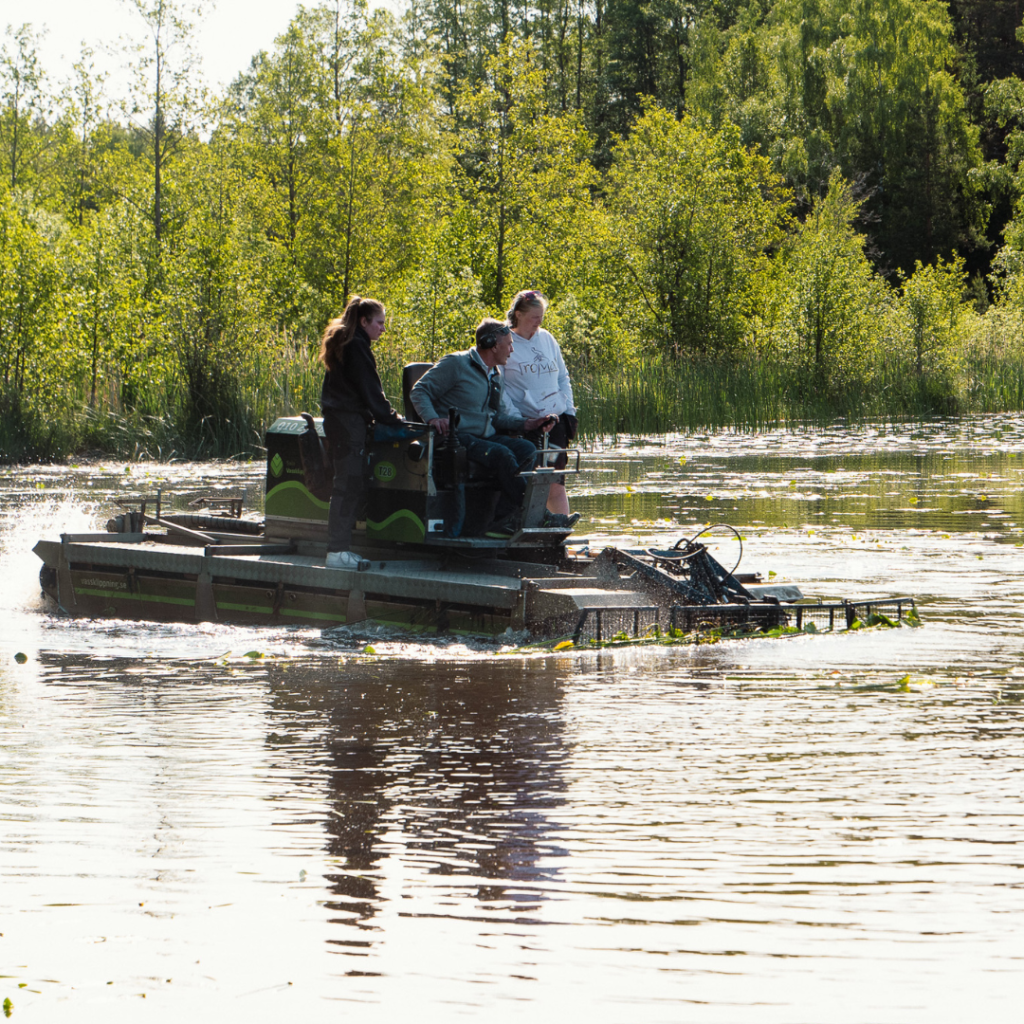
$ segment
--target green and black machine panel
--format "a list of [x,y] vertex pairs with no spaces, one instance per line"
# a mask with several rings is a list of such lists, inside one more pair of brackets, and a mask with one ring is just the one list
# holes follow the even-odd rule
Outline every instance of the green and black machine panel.
[[480,535],[491,520],[499,495],[496,480],[468,459],[466,451],[452,432],[442,440],[431,430],[416,423],[401,427],[376,426],[367,450],[369,482],[365,518],[367,540],[430,544]]
[[426,436],[426,428],[388,428],[375,427],[376,437],[370,440],[367,449],[367,465],[368,481],[365,518],[366,540],[413,543],[423,543],[431,526],[428,516],[428,492],[432,489],[429,478],[430,462],[428,455],[431,445]]
[[[480,535],[491,520],[499,495],[496,482],[468,459],[453,432],[442,440],[423,424],[409,423],[399,426],[375,425],[368,434],[364,470],[367,483],[365,507],[360,512],[353,546],[358,550],[389,544],[439,544]],[[328,462],[322,420],[305,413],[299,416],[278,418],[266,433],[267,463],[265,517],[267,537],[326,542],[333,469]]]
[[[439,536],[444,532],[445,510],[450,501],[434,492],[430,476],[432,442],[423,426],[392,428],[377,426],[368,441],[365,470],[368,485],[365,512],[360,514],[366,541],[422,543],[430,531]],[[326,454],[326,443],[321,419],[305,415],[278,418],[267,432],[266,536],[325,541],[333,475]]]
[[[326,541],[327,522],[331,487],[330,471],[320,451],[324,438],[322,421],[311,417],[279,417],[266,433],[267,467],[265,498],[266,533],[268,537],[300,538]],[[315,433],[316,444],[311,446],[309,437],[310,425]]]

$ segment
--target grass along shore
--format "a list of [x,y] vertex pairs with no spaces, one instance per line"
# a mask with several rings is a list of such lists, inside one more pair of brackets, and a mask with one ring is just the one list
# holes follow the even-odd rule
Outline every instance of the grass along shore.
[[[879,361],[869,378],[836,383],[816,381],[814,373],[778,360],[748,358],[740,360],[687,359],[672,363],[638,363],[614,372],[604,370],[578,371],[572,380],[584,439],[621,435],[701,431],[729,428],[751,432],[790,426],[801,429],[826,427],[838,421],[900,423],[943,416],[1024,410],[1024,358],[1019,354],[995,356],[983,352],[965,360],[940,380],[906,366]],[[136,397],[136,408],[125,412],[110,401],[96,405],[68,402],[47,412],[19,399],[16,393],[0,391],[0,463],[56,462],[84,456],[163,461],[262,457],[264,432],[277,416],[319,410],[321,371],[309,351],[295,349],[280,359],[253,360],[245,374],[223,375],[211,393],[198,395],[181,381]],[[398,349],[381,348],[380,369],[386,392],[400,409],[400,369],[410,357]]]

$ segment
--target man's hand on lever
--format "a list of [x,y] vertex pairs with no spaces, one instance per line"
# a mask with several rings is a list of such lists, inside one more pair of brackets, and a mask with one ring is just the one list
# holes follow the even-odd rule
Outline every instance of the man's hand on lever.
[[553,415],[532,418],[525,421],[524,426],[524,431],[532,431],[540,428],[544,433],[548,433],[558,422],[558,417]]
[[449,429],[449,420],[446,416],[445,418],[436,418],[429,420],[428,425],[436,430],[439,435],[446,436]]

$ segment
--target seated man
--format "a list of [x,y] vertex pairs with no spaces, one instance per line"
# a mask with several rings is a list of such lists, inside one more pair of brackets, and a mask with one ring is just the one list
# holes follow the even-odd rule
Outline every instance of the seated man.
[[468,457],[495,475],[501,492],[493,522],[486,532],[489,537],[501,538],[511,536],[518,527],[519,514],[526,488],[525,482],[518,474],[533,467],[537,448],[532,441],[495,434],[497,428],[519,431],[542,429],[550,430],[558,417],[540,417],[528,420],[501,410],[502,376],[499,368],[506,363],[513,347],[510,328],[501,321],[485,318],[476,328],[476,348],[447,355],[418,380],[410,394],[411,400],[425,423],[445,436],[449,428],[447,409],[459,409],[458,442],[467,449]]

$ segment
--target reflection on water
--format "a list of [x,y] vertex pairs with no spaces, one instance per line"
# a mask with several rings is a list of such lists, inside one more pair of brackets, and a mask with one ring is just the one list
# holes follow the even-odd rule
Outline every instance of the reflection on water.
[[[423,666],[410,681],[398,677],[392,668],[343,666],[315,688],[275,686],[271,707],[288,731],[313,716],[322,732],[327,790],[327,852],[339,860],[339,870],[327,876],[334,899],[327,904],[338,922],[355,927],[354,937],[332,940],[361,956],[371,944],[364,933],[375,929],[388,857],[400,857],[406,866],[429,876],[443,876],[492,911],[536,901],[538,888],[554,874],[538,865],[542,849],[546,858],[555,852],[546,841],[547,814],[563,803],[561,694],[559,685],[546,674],[540,684],[519,664],[504,667],[498,680],[474,681],[479,672],[453,671],[450,666]],[[295,742],[295,732],[273,733],[275,746]],[[297,769],[305,775],[309,767],[304,759]]]
[[[722,518],[743,534],[745,569],[773,572],[821,596],[916,594],[926,628],[525,659],[461,640],[414,641],[368,629],[333,639],[314,630],[69,622],[40,607],[31,546],[42,531],[93,529],[120,495],[151,489],[139,467],[10,470],[0,477],[0,615],[0,917],[0,1000],[11,998],[14,1020],[157,1018],[361,1019],[599,1013],[608,1020],[785,1022],[1015,1019],[1023,964],[1020,789],[1024,676],[1021,653],[1023,419],[995,417],[893,432],[733,435],[628,441],[596,450],[574,493],[589,537],[676,538]],[[168,490],[188,494],[198,471],[224,491],[257,490],[260,467],[150,467]],[[736,540],[713,534],[720,560],[733,558]]]

